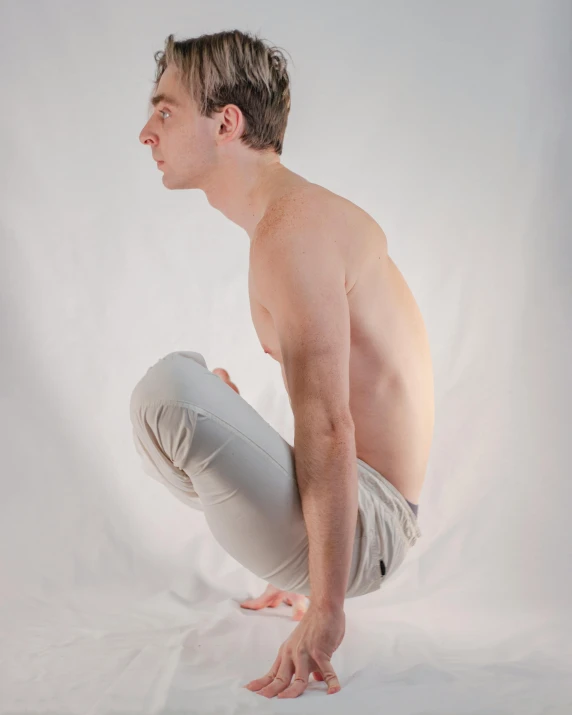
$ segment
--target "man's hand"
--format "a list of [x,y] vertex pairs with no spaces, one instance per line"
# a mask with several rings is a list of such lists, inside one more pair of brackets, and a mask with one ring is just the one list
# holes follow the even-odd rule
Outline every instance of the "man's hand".
[[239,394],[240,394],[238,389],[236,385],[230,380],[229,373],[225,369],[221,368],[215,368],[212,372],[225,382],[228,385]]
[[[310,673],[314,673],[317,680],[324,680],[328,685],[327,695],[340,691],[341,686],[332,666],[331,659],[334,652],[340,645],[345,634],[345,614],[343,610],[321,610],[311,602],[306,614],[287,640],[280,647],[278,656],[267,675],[252,681],[243,687],[268,697],[294,698],[302,694],[308,685]],[[293,675],[295,680],[290,685]]]

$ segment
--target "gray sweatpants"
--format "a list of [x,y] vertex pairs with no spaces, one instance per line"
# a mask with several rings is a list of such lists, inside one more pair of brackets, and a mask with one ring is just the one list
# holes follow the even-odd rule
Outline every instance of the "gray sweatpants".
[[[151,366],[133,389],[130,402],[130,415],[135,446],[142,460],[143,470],[188,506],[201,510],[214,537],[225,550],[252,573],[279,588],[309,596],[308,538],[296,479],[294,449],[236,392],[208,369],[203,355],[190,351],[177,351],[167,355]],[[377,471],[358,458],[358,512],[346,598],[359,596],[379,589],[402,563],[408,551],[421,535],[416,516],[401,493]]]

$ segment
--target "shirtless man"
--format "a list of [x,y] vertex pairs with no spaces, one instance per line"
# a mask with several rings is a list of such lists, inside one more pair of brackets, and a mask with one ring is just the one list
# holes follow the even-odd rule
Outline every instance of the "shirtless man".
[[[164,186],[170,189],[203,189],[210,204],[246,231],[250,239],[249,272],[249,296],[253,323],[263,351],[281,364],[283,382],[292,406],[293,396],[288,386],[294,375],[288,375],[271,309],[277,310],[272,292],[273,276],[280,271],[279,261],[271,260],[287,243],[296,254],[293,261],[318,250],[323,258],[323,273],[334,272],[333,265],[343,271],[349,318],[349,409],[355,437],[355,455],[379,472],[416,508],[422,490],[434,428],[434,399],[432,365],[427,334],[419,308],[399,269],[388,255],[387,240],[383,230],[369,214],[350,201],[284,167],[278,151],[254,149],[240,140],[249,126],[239,103],[227,102],[210,117],[201,115],[189,94],[179,67],[166,63],[161,69],[160,79],[152,98],[153,111],[140,136],[140,141],[150,148],[161,172]],[[276,605],[284,600],[303,609],[302,597],[270,586],[262,597],[242,604],[252,608]],[[217,368],[214,372],[238,392],[225,369]],[[282,305],[281,324],[286,324],[286,305]],[[299,264],[301,280],[310,280],[302,270],[303,262]],[[324,303],[324,320],[333,320]]]

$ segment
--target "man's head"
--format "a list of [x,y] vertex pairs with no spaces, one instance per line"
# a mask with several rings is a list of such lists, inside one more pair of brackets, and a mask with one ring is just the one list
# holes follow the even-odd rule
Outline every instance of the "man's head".
[[280,159],[290,106],[290,90],[285,58],[277,47],[269,47],[256,36],[234,30],[177,41],[169,34],[165,44],[165,50],[155,53],[157,69],[150,101],[150,117],[140,134],[140,141],[151,148],[153,159],[165,161],[160,166],[165,186],[172,189],[205,188],[226,163],[249,158],[253,155]]

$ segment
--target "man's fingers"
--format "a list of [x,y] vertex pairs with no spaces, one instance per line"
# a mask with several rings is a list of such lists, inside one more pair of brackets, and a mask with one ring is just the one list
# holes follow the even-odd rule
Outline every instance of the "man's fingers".
[[258,691],[271,683],[274,679],[280,667],[282,660],[282,648],[281,646],[277,657],[272,666],[268,674],[258,679],[251,681],[244,686],[243,687],[253,691]]
[[276,660],[269,675],[252,681],[243,687],[266,697],[295,698],[302,694],[307,688],[310,674],[313,674],[316,681],[325,681],[328,686],[327,694],[333,694],[341,691],[341,686],[330,662],[326,658],[321,665],[315,661],[320,667],[319,671],[310,671],[308,658],[301,657],[295,664],[292,658],[282,658],[280,662]]
[[228,371],[223,368],[216,368],[210,371],[221,379],[228,385],[238,394],[240,394],[238,389],[236,385],[230,379]]
[[304,692],[308,685],[310,671],[309,670],[309,664],[307,658],[302,657],[297,663],[294,674],[294,679],[288,687],[278,694],[278,698],[296,698]]
[[330,694],[337,692],[341,690],[341,686],[330,661],[327,659],[316,661],[316,662],[320,669],[321,678],[327,683],[328,687],[327,693]]
[[295,667],[291,657],[283,657],[280,666],[276,675],[272,682],[260,689],[258,694],[271,698],[284,690],[290,685],[295,669]]
[[263,688],[268,685],[274,680],[274,676],[268,675],[261,678],[251,681],[243,687],[253,691],[257,691]]

